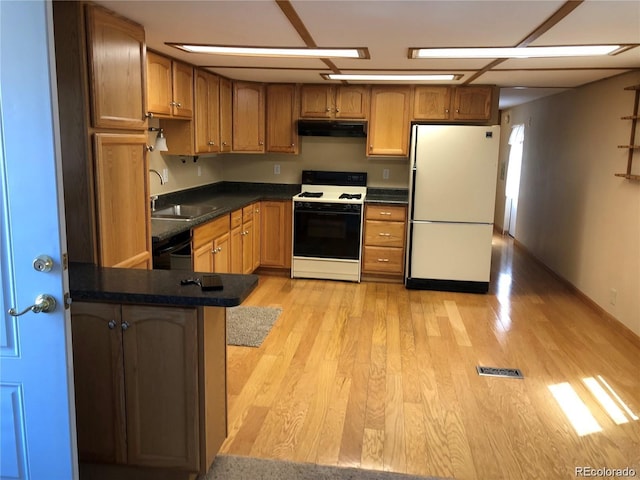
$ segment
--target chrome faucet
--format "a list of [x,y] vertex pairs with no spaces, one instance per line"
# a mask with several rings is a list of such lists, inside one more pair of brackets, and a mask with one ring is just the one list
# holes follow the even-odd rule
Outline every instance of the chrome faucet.
[[149,169],[149,171],[154,173],[158,176],[160,180],[160,184],[163,185],[165,184],[164,180],[162,176],[157,170],[153,169]]
[[151,211],[154,212],[155,212],[156,208],[156,202],[158,199],[159,198],[158,195],[154,195],[150,197],[151,203]]

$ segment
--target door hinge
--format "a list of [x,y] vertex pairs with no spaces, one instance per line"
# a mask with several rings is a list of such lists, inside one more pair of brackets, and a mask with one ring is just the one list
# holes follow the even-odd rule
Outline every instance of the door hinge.
[[62,258],[63,270],[68,270],[68,255],[67,253],[63,253]]
[[67,310],[69,309],[72,302],[72,298],[70,296],[69,292],[65,292],[64,297],[64,306],[65,310]]

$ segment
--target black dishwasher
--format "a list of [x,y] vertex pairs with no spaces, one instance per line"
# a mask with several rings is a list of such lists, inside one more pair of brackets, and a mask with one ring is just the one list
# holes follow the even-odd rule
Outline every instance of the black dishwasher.
[[191,230],[185,230],[166,239],[154,242],[152,247],[153,253],[153,269],[184,269],[191,270]]

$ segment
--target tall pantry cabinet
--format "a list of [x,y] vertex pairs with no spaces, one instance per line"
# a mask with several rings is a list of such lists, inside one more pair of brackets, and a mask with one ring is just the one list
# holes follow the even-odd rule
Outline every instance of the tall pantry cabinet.
[[148,177],[146,99],[146,56],[145,33],[142,26],[99,6],[75,2],[55,1],[54,6],[54,29],[63,172],[69,260],[77,262],[86,262],[108,267],[151,268],[151,246]]

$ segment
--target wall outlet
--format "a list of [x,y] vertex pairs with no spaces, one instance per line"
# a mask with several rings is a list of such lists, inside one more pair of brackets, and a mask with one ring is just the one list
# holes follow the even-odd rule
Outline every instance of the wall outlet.
[[616,305],[617,299],[617,290],[613,288],[610,289],[610,294],[609,303],[614,306]]
[[162,175],[164,183],[168,183],[169,179],[169,177],[168,168],[164,168],[162,171]]
[[389,178],[389,170],[390,169],[386,168],[384,169],[383,170],[383,174],[382,176],[384,180],[388,180]]
[[280,168],[280,164],[274,164],[274,175],[279,175],[281,173]]
[[202,174],[201,166],[198,165],[197,168],[197,175],[199,178]]

